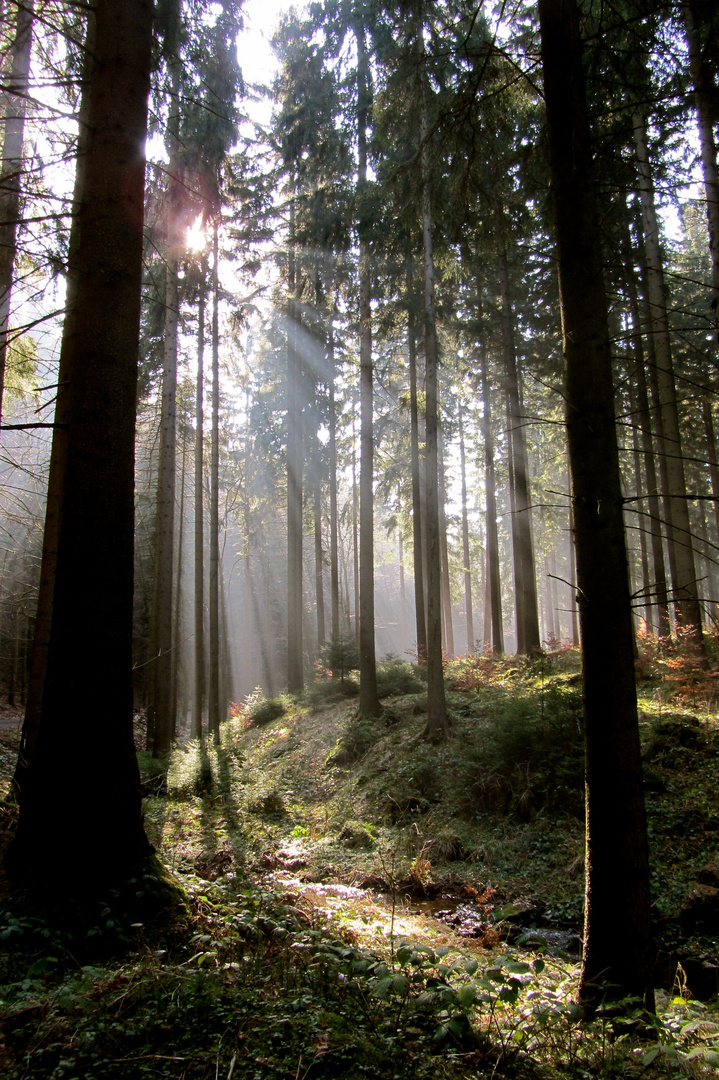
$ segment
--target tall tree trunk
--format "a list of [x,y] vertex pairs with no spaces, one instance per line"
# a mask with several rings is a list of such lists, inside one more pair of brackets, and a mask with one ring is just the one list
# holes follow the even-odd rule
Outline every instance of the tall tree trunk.
[[181,456],[181,474],[177,558],[177,569],[175,586],[174,617],[172,643],[171,688],[172,692],[171,713],[171,739],[175,741],[178,705],[178,690],[179,676],[182,669],[181,654],[181,638],[182,568],[184,515],[186,463],[186,432],[183,433]]
[[203,706],[205,686],[204,590],[204,532],[203,477],[204,424],[203,415],[205,315],[207,258],[203,255],[201,266],[201,274],[198,309],[197,366],[195,411],[194,490],[194,662],[195,676],[191,735],[193,739],[201,739],[203,732]]
[[313,473],[313,508],[314,530],[315,580],[315,588],[318,650],[321,652],[325,645],[326,638],[324,600],[322,530],[321,479],[320,466],[319,439],[316,434],[315,441],[315,457]]
[[459,438],[460,458],[461,484],[462,528],[463,565],[467,645],[467,653],[471,655],[475,650],[475,638],[472,603],[472,594],[467,503],[466,468],[464,432],[462,403],[460,398],[458,405]]
[[[447,737],[450,725],[446,704],[443,674],[442,639],[441,578],[438,457],[439,453],[438,358],[436,327],[436,312],[429,167],[427,100],[427,75],[421,69],[421,160],[422,182],[422,220],[424,263],[424,318],[426,414],[426,519],[425,527],[427,571],[427,644],[428,731],[431,738],[438,740]],[[418,35],[418,44],[424,58],[422,20]]]
[[649,563],[646,537],[647,537],[643,492],[644,488],[641,461],[640,434],[637,419],[637,412],[635,404],[635,395],[631,393],[630,387],[631,412],[635,419],[632,432],[632,444],[633,454],[636,519],[640,545],[640,564],[642,583],[642,593],[646,630],[648,635],[654,635],[653,599],[651,595],[651,581],[649,571]]
[[182,62],[179,52],[180,5],[168,18],[165,43],[171,85],[169,111],[166,134],[169,157],[169,184],[165,217],[165,269],[166,275],[161,414],[155,540],[155,568],[151,650],[154,672],[154,688],[148,736],[152,735],[152,751],[154,758],[169,754],[173,724],[172,649],[173,569],[176,468],[176,411],[179,309],[178,277],[181,242],[179,216],[181,190],[179,157],[180,147],[180,111],[179,96]]
[[404,569],[404,548],[403,537],[401,527],[398,526],[398,559],[400,591],[400,637],[401,641],[400,650],[400,655],[403,655],[407,647],[407,624],[406,601],[405,576]]
[[712,286],[713,294],[710,306],[711,318],[715,333],[715,363],[719,354],[719,171],[717,167],[717,154],[714,136],[715,110],[712,100],[713,84],[712,77],[702,57],[699,36],[698,7],[694,0],[684,0],[682,8],[689,51],[690,71],[694,89],[694,97],[697,113],[703,175],[706,199],[709,243],[712,271]]
[[219,401],[220,397],[219,380],[219,285],[218,268],[219,264],[218,235],[219,222],[216,215],[213,225],[213,274],[212,278],[213,298],[212,331],[212,394],[210,488],[209,585],[209,654],[208,707],[208,735],[215,743],[219,742],[220,723],[226,716],[221,707],[220,669],[219,552]]
[[290,233],[288,285],[289,289],[287,342],[288,358],[287,387],[287,499],[288,639],[287,680],[290,693],[300,693],[304,686],[303,605],[303,412],[304,401],[302,361],[298,344],[300,314],[297,299],[299,286],[295,255],[295,212],[293,196],[290,208]]
[[2,172],[0,176],[0,419],[2,414],[8,340],[9,319],[16,246],[17,226],[19,222],[23,140],[29,78],[33,17],[33,0],[17,3],[16,30],[11,49],[11,68],[3,97],[3,127]]
[[506,252],[502,251],[500,258],[500,275],[502,310],[502,336],[510,416],[510,437],[512,446],[514,509],[512,517],[512,531],[515,560],[515,585],[518,629],[521,623],[523,634],[522,644],[518,641],[518,651],[530,653],[541,647],[537,609],[537,591],[531,528],[531,508],[524,422],[521,411],[514,331],[514,322]]
[[636,112],[633,122],[646,257],[650,316],[649,332],[653,341],[668,481],[667,502],[671,504],[670,528],[676,565],[676,579],[673,583],[675,608],[678,623],[684,630],[691,645],[700,655],[704,655],[701,616],[697,587],[676,393],[667,315],[662,260],[654,201],[654,193],[647,147],[646,126],[643,116]]
[[47,658],[50,637],[58,539],[62,512],[64,475],[67,451],[66,427],[69,421],[69,405],[74,349],[76,294],[79,278],[76,262],[78,250],[82,239],[80,233],[80,213],[86,175],[85,167],[90,136],[89,123],[90,95],[88,91],[94,68],[95,30],[95,12],[90,7],[87,18],[80,104],[78,119],[78,141],[68,253],[68,270],[66,280],[66,313],[63,325],[58,375],[58,386],[50,460],[38,597],[28,678],[28,691],[18,759],[13,780],[13,791],[19,799],[24,773],[31,759],[40,724]]
[[[657,632],[660,638],[669,639],[671,631],[667,585],[663,549],[659,495],[660,491],[656,473],[655,458],[651,426],[651,418],[646,379],[646,366],[642,341],[640,315],[635,282],[632,274],[628,281],[630,308],[634,332],[632,338],[635,360],[635,378],[633,382],[637,400],[637,422],[641,436],[647,485],[647,497],[654,583],[654,595],[651,599],[657,606]],[[659,414],[656,419],[662,420]]]
[[[356,475],[356,439],[353,425],[352,455],[352,537],[353,585],[354,634],[358,650],[360,643],[360,610],[359,595],[360,591],[359,554],[359,496]],[[348,599],[348,618],[350,608]]]
[[[96,9],[95,62],[85,87],[87,127],[81,184],[77,187],[77,243],[72,252],[71,332],[63,335],[61,370],[72,374],[64,396],[63,469],[54,478],[61,492],[51,620],[40,721],[32,757],[22,785],[19,821],[7,862],[15,872],[39,879],[44,886],[82,894],[124,876],[151,851],[142,825],[140,779],[133,741],[132,653],[134,492],[134,450],[142,263],[144,163],[152,40],[152,5],[142,0],[100,1]],[[78,664],[78,642],[82,643],[83,663]]]
[[438,508],[440,543],[441,567],[441,592],[443,616],[445,651],[450,657],[455,655],[452,615],[451,588],[450,583],[446,512],[445,504],[446,498],[444,464],[444,443],[441,422],[438,426]]
[[408,301],[408,349],[410,388],[410,429],[413,539],[413,560],[417,654],[417,661],[421,664],[426,663],[427,653],[427,628],[425,604],[424,556],[423,551],[424,544],[419,443],[419,418],[418,411],[416,339],[411,281],[407,285]]
[[495,466],[494,461],[494,442],[491,421],[491,406],[486,347],[483,338],[480,343],[480,355],[483,408],[483,426],[485,470],[487,567],[487,587],[490,599],[491,633],[492,648],[495,655],[502,655],[504,651],[503,624],[501,601],[500,567],[497,519]]
[[581,627],[585,729],[587,834],[585,932],[580,998],[591,1009],[605,997],[641,996],[653,1012],[653,959],[648,851],[635,685],[632,628],[613,390],[611,353],[598,221],[592,177],[593,167],[584,85],[578,12],[575,0],[539,0],[539,10],[559,274],[565,365],[566,415],[574,511]]
[[340,621],[340,601],[338,543],[337,471],[336,428],[335,385],[336,374],[333,318],[329,319],[328,334],[329,400],[329,457],[330,517],[330,573],[331,595],[331,636],[334,641],[338,640],[341,632]]
[[[373,374],[372,351],[371,274],[369,245],[362,210],[358,225],[359,247],[360,391],[361,432],[360,437],[360,542],[359,546],[360,610],[359,628],[360,680],[359,712],[365,716],[378,714],[380,707],[377,688],[375,645],[373,490],[374,445],[373,440]],[[357,69],[358,133],[358,169],[357,196],[360,201],[365,197],[367,185],[367,126],[371,92],[369,64],[366,47],[364,24],[358,23],[356,33],[358,54]]]

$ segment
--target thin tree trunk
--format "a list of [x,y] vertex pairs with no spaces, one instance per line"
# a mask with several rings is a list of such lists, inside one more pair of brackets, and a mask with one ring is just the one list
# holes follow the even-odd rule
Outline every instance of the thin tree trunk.
[[565,365],[566,417],[574,508],[581,629],[585,728],[587,836],[585,930],[580,998],[591,1010],[606,997],[640,996],[652,1012],[654,1007],[649,864],[634,669],[633,644],[609,333],[598,221],[592,177],[593,168],[582,64],[579,16],[575,0],[539,0],[539,12],[559,274]]
[[[437,740],[446,738],[450,727],[450,719],[447,711],[443,673],[442,638],[440,518],[439,513],[439,426],[435,284],[430,190],[427,103],[427,75],[421,69],[421,160],[422,182],[422,220],[424,263],[424,318],[426,410],[426,521],[425,525],[427,572],[427,653],[428,731],[431,738]],[[419,27],[418,44],[424,59],[422,19]]]
[[[372,350],[371,275],[369,244],[365,225],[358,225],[359,239],[359,288],[361,424],[360,447],[360,545],[359,549],[360,601],[359,638],[360,666],[360,687],[359,710],[364,717],[377,714],[380,708],[377,687],[375,645],[373,482],[374,450],[373,433],[373,373]],[[358,54],[357,71],[358,133],[358,170],[357,191],[360,198],[364,195],[367,184],[367,127],[370,98],[370,76],[364,25],[359,22],[356,29]]]
[[[568,553],[572,634],[572,643],[575,648],[579,647],[580,639],[577,603],[576,574],[576,558],[575,537],[573,504],[570,496],[568,515]],[[571,470],[568,479],[571,487]]]
[[497,522],[496,489],[494,454],[494,441],[491,422],[491,405],[486,348],[483,338],[480,343],[480,355],[483,409],[483,425],[485,469],[487,561],[487,587],[490,599],[492,649],[495,655],[502,655],[504,651],[503,624],[502,616],[499,549]]
[[687,497],[675,382],[670,342],[663,271],[644,118],[637,112],[633,120],[647,268],[650,320],[649,331],[653,341],[668,479],[667,503],[671,502],[670,528],[676,565],[676,579],[673,583],[675,608],[678,624],[683,628],[692,647],[703,657],[704,652],[700,606],[698,602],[697,584]]
[[514,318],[511,299],[506,251],[500,254],[500,275],[502,310],[502,336],[510,416],[510,430],[508,434],[512,444],[514,511],[512,515],[512,531],[515,560],[515,583],[518,630],[522,627],[522,641],[518,640],[518,651],[529,653],[541,647],[537,609],[537,593],[531,527],[531,508],[524,423],[521,411],[514,334]]
[[13,275],[16,253],[17,227],[19,223],[23,141],[29,78],[33,17],[33,0],[24,0],[17,4],[16,29],[11,51],[11,69],[4,94],[2,168],[0,176],[0,419],[2,414],[8,341],[8,332]]
[[689,51],[690,71],[694,89],[694,97],[697,113],[703,176],[705,190],[711,264],[712,268],[712,295],[710,307],[710,317],[715,331],[715,362],[719,353],[719,171],[717,167],[717,154],[714,136],[715,112],[713,78],[702,58],[699,39],[698,6],[691,0],[684,0],[682,8]]
[[444,445],[441,422],[438,426],[438,501],[441,565],[441,591],[443,616],[445,651],[449,657],[455,655],[452,615],[451,589],[450,585],[447,529],[445,503],[446,499],[444,465]]
[[181,630],[182,574],[183,538],[185,491],[186,459],[186,433],[183,433],[181,460],[181,484],[178,532],[177,569],[175,586],[174,619],[172,645],[171,686],[172,692],[171,715],[171,740],[176,739],[176,729],[178,705],[178,688],[179,674],[182,666],[180,654]]
[[219,223],[216,216],[213,225],[213,275],[212,279],[213,297],[212,332],[212,395],[210,489],[209,586],[209,665],[208,704],[208,735],[215,743],[219,742],[220,722],[226,718],[221,709],[220,675],[219,552],[219,321],[219,285],[218,272],[219,258],[218,231]]
[[340,606],[338,540],[337,475],[335,381],[336,377],[333,318],[330,318],[328,330],[329,403],[329,458],[330,514],[330,571],[331,593],[331,636],[334,641],[338,640],[341,632],[340,623]]
[[471,655],[475,652],[475,637],[472,604],[472,594],[467,503],[466,466],[462,402],[460,398],[458,405],[459,439],[461,484],[462,524],[463,565],[465,604],[467,647],[467,653]]
[[400,611],[400,636],[401,640],[400,655],[403,655],[407,647],[407,624],[406,601],[405,576],[404,569],[404,548],[401,527],[398,526],[398,556],[401,610]]
[[318,650],[321,652],[325,645],[326,638],[324,600],[322,529],[321,480],[319,461],[319,439],[315,437],[315,456],[313,482],[314,551],[315,559],[315,588]]
[[420,468],[418,403],[417,392],[417,366],[415,325],[412,304],[413,300],[411,282],[407,284],[408,306],[408,349],[410,388],[410,423],[413,541],[413,560],[417,654],[417,661],[421,664],[426,663],[427,653],[427,630],[425,602],[424,555],[423,556],[424,534],[422,515],[422,489]]
[[303,407],[304,403],[302,362],[298,346],[299,316],[296,294],[298,287],[294,245],[295,241],[294,200],[291,209],[288,286],[290,293],[288,308],[287,439],[287,489],[288,647],[287,670],[288,689],[292,693],[300,693],[304,686],[303,606]]
[[[631,316],[634,330],[633,343],[636,364],[634,385],[637,397],[637,423],[640,429],[647,484],[647,496],[654,582],[654,596],[650,598],[657,608],[657,632],[659,637],[669,639],[671,632],[671,627],[662,538],[659,486],[656,473],[655,458],[651,426],[651,418],[646,380],[646,366],[642,340],[639,307],[636,290],[636,284],[632,275],[628,281]],[[657,420],[662,420],[658,413]]]
[[[352,547],[353,569],[353,597],[354,631],[356,643],[359,651],[360,636],[359,573],[359,538],[358,534],[359,524],[358,491],[356,476],[356,456],[355,433],[353,428],[352,463]],[[348,601],[348,618],[349,616],[349,599]]]
[[204,590],[204,526],[203,487],[203,432],[204,350],[205,320],[206,258],[203,254],[201,266],[201,274],[198,309],[197,369],[195,415],[194,479],[194,661],[195,674],[192,722],[192,739],[201,739],[203,732],[203,706],[205,686]]
[[180,119],[179,92],[182,62],[178,51],[180,7],[169,17],[165,44],[171,83],[167,138],[169,157],[169,189],[165,216],[166,272],[162,391],[155,541],[155,569],[151,653],[154,658],[154,687],[151,716],[148,723],[148,740],[152,735],[152,751],[154,758],[169,754],[173,724],[172,650],[173,572],[176,470],[176,414],[179,302],[179,260],[181,241],[179,226],[180,193],[179,166],[180,139],[179,135]]
[[640,562],[642,581],[642,591],[646,630],[648,635],[655,635],[648,553],[646,537],[644,502],[642,494],[643,486],[641,462],[640,436],[635,405],[635,395],[631,393],[631,384],[630,391],[631,409],[634,420],[632,435],[633,441],[633,454],[636,506],[636,519],[640,545]]

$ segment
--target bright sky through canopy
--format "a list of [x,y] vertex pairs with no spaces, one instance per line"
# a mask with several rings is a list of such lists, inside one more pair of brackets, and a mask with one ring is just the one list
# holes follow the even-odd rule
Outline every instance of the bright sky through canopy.
[[270,42],[282,14],[292,7],[301,8],[302,4],[293,4],[288,0],[246,0],[243,6],[244,28],[238,39],[238,55],[243,77],[247,83],[260,83],[270,85],[277,70],[277,60],[271,46]]

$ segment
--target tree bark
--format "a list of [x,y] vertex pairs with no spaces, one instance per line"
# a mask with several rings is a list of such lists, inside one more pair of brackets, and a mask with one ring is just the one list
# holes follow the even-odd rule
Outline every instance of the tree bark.
[[172,697],[170,714],[171,718],[171,740],[175,741],[178,706],[178,688],[180,673],[183,667],[181,658],[182,596],[182,570],[186,461],[186,432],[183,432],[181,456],[180,497],[178,531],[177,560],[177,569],[175,585],[174,611],[171,658],[171,689]]
[[181,187],[179,175],[180,129],[179,89],[182,61],[179,55],[179,8],[168,17],[165,45],[171,85],[169,112],[166,132],[169,156],[169,184],[165,217],[165,263],[166,275],[161,414],[155,540],[155,569],[151,651],[154,669],[152,711],[148,729],[148,738],[152,735],[153,758],[169,754],[173,724],[172,649],[173,569],[176,473],[176,410],[179,308],[179,262],[181,243],[179,218]]
[[512,517],[512,532],[515,568],[515,599],[518,634],[517,652],[529,653],[541,647],[539,628],[536,577],[531,530],[531,509],[524,423],[521,413],[514,330],[514,322],[506,252],[502,251],[500,258],[500,276],[502,311],[502,337],[506,376],[510,430],[508,434],[512,448],[513,483],[514,503]]
[[657,480],[648,393],[646,379],[646,366],[642,341],[639,308],[635,280],[630,276],[629,283],[630,307],[634,331],[633,342],[636,363],[634,384],[637,398],[637,423],[640,429],[647,484],[647,500],[651,541],[655,599],[658,618],[658,634],[660,638],[670,639],[671,628],[665,566],[663,552],[659,485]]
[[296,296],[298,286],[295,256],[295,211],[293,198],[290,208],[290,233],[288,285],[289,289],[287,341],[288,359],[287,386],[287,477],[288,639],[287,680],[290,693],[300,693],[304,686],[303,607],[303,409],[304,404],[302,363],[298,346],[299,314]]
[[[421,69],[421,154],[422,188],[422,221],[424,264],[424,316],[426,421],[426,519],[425,526],[427,573],[427,650],[428,732],[433,740],[445,739],[451,726],[447,710],[443,674],[442,639],[441,575],[438,455],[439,451],[438,360],[431,206],[429,178],[429,162],[426,73]],[[423,58],[424,54],[421,22],[417,41]]]
[[66,456],[67,392],[72,383],[70,365],[73,350],[64,344],[75,332],[73,326],[78,275],[75,263],[80,237],[79,225],[82,194],[85,182],[85,164],[89,136],[88,119],[90,96],[88,92],[94,61],[95,23],[94,11],[90,9],[87,16],[81,98],[78,119],[78,150],[74,185],[66,283],[66,314],[63,326],[58,375],[58,386],[50,460],[38,598],[28,674],[28,690],[18,758],[13,779],[13,792],[19,797],[24,772],[31,758],[39,727],[51,624],[57,548],[62,506],[62,488]]
[[416,341],[411,282],[407,286],[408,298],[408,350],[410,389],[410,430],[413,540],[413,559],[417,653],[417,661],[421,664],[426,663],[427,653],[427,628],[425,602],[424,556],[423,551],[424,544],[419,443],[419,418],[418,413]]
[[0,176],[0,419],[2,414],[8,341],[9,318],[16,247],[17,226],[19,222],[24,127],[29,79],[33,18],[33,0],[27,0],[17,4],[16,29],[11,51],[11,68],[4,95],[2,169]]
[[503,625],[501,601],[500,566],[497,520],[495,466],[494,461],[494,442],[491,421],[491,405],[486,348],[483,339],[480,343],[480,355],[483,408],[483,426],[485,469],[487,558],[487,588],[489,592],[490,603],[491,637],[492,649],[495,655],[502,655],[504,651]]
[[455,656],[455,651],[452,615],[451,588],[450,582],[446,513],[446,497],[444,463],[444,443],[441,422],[438,426],[438,510],[441,564],[441,593],[443,616],[444,640],[444,650],[448,656]]
[[459,440],[460,456],[461,488],[462,522],[463,569],[464,583],[467,647],[467,653],[471,656],[475,651],[475,636],[472,603],[472,590],[469,545],[469,534],[467,504],[466,464],[462,402],[460,398],[458,406]]
[[359,710],[363,716],[376,715],[380,709],[377,687],[375,643],[373,488],[374,445],[373,440],[373,373],[372,350],[371,275],[370,256],[364,210],[361,205],[367,186],[367,128],[370,99],[370,76],[364,26],[360,21],[356,28],[358,56],[357,76],[358,122],[358,170],[357,195],[360,202],[358,219],[359,257],[360,387],[361,432],[360,437],[360,540],[359,547],[360,615],[359,623],[360,685]]
[[[61,495],[50,631],[39,727],[34,750],[22,788],[18,826],[8,857],[10,868],[53,888],[82,893],[123,877],[151,851],[142,824],[139,772],[133,742],[132,651],[134,494],[134,448],[142,260],[144,164],[152,38],[152,5],[144,0],[99,0],[96,10],[95,62],[85,89],[87,128],[81,183],[76,190],[77,244],[72,253],[72,305],[62,347],[66,355],[60,369],[70,374],[63,405],[64,468],[53,476]],[[78,642],[82,643],[83,663],[78,664]]]
[[203,706],[205,686],[204,592],[204,533],[203,478],[204,424],[203,415],[205,308],[206,272],[206,258],[203,254],[200,271],[201,275],[198,308],[197,365],[195,412],[194,487],[194,660],[195,674],[191,738],[201,740],[203,732]]
[[318,650],[321,652],[325,645],[326,638],[324,600],[323,558],[322,535],[322,511],[319,439],[316,432],[315,439],[315,457],[313,473],[313,507],[315,574],[315,589]]
[[653,964],[648,851],[634,672],[632,628],[613,390],[611,352],[598,223],[592,179],[593,166],[584,85],[578,11],[574,0],[540,0],[539,8],[552,189],[557,242],[565,366],[566,416],[574,509],[581,630],[585,729],[587,831],[585,932],[580,998],[591,1011],[604,997],[639,996],[653,1012]]
[[697,583],[688,505],[674,374],[668,325],[663,270],[644,117],[636,112],[633,122],[646,258],[650,323],[648,330],[653,344],[665,453],[667,480],[665,499],[670,509],[670,531],[677,575],[673,581],[674,603],[678,624],[685,632],[687,641],[699,655],[704,656],[701,611],[698,600]]
[[218,236],[219,222],[216,215],[213,225],[213,272],[212,277],[213,299],[212,330],[212,394],[210,488],[209,585],[209,644],[208,699],[208,735],[215,743],[219,743],[220,722],[227,716],[222,710],[221,692],[220,649],[219,485],[219,404],[220,398],[219,375],[219,250]]
[[691,77],[694,87],[694,97],[697,113],[703,176],[705,190],[710,254],[712,270],[712,297],[710,307],[710,316],[715,335],[715,362],[719,353],[719,174],[714,129],[715,118],[711,95],[712,83],[711,75],[702,59],[696,6],[693,0],[685,0],[682,4],[689,55]]
[[340,619],[338,537],[337,473],[336,428],[335,384],[336,374],[333,319],[330,318],[328,330],[329,403],[329,459],[330,529],[330,574],[331,596],[331,636],[333,641],[338,641],[341,632]]

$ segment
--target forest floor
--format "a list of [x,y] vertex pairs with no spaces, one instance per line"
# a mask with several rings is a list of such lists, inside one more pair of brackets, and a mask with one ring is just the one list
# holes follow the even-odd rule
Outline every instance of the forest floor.
[[[380,666],[383,715],[373,720],[358,719],[352,679],[342,693],[332,680],[319,681],[300,699],[251,696],[224,727],[219,748],[185,741],[163,765],[141,752],[147,834],[188,898],[188,909],[165,923],[141,907],[154,888],[152,869],[133,883],[133,914],[119,893],[105,896],[86,925],[57,926],[48,915],[22,908],[7,884],[0,881],[0,1074],[9,1078],[159,1077],[252,1080],[328,1077],[653,1077],[714,1075],[719,1064],[718,955],[719,920],[718,673],[697,670],[679,655],[646,645],[637,661],[657,943],[657,1013],[650,1019],[633,1007],[602,1010],[587,1024],[573,1002],[581,943],[583,872],[583,782],[580,691],[577,653],[564,648],[529,661],[469,659],[450,662],[445,670],[454,733],[440,748],[426,741],[426,693],[420,671],[395,659]],[[17,746],[17,730],[0,725],[0,782],[6,795]],[[12,828],[13,808],[1,808],[6,832]]]

